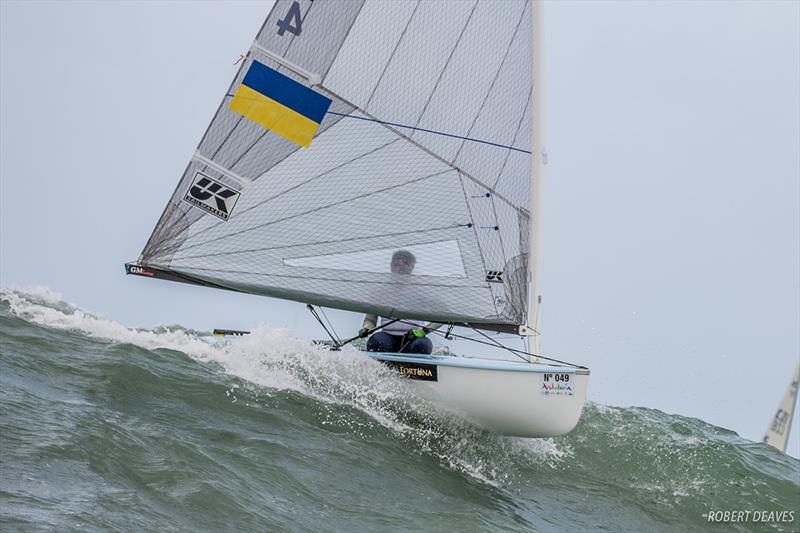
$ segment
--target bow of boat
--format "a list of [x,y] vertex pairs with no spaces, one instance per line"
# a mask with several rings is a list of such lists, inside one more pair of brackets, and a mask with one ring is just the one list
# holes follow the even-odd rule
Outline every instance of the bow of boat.
[[527,437],[551,437],[569,432],[577,425],[584,405],[590,372],[586,367],[455,356],[426,355],[364,352],[368,357],[393,367],[404,376],[418,383],[418,390],[429,399],[480,427],[503,435]]

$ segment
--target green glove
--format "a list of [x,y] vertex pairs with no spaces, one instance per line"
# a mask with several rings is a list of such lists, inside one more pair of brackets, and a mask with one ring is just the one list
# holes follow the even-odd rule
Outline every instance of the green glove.
[[364,327],[359,330],[358,335],[360,338],[364,338],[368,336],[370,331],[370,328],[366,327]]
[[426,333],[425,329],[421,328],[417,328],[410,331],[410,332],[414,337],[418,338],[422,338],[426,337]]

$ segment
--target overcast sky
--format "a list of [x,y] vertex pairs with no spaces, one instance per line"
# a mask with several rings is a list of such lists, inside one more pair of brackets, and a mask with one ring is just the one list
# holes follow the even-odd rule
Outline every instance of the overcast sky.
[[[546,353],[591,367],[590,398],[603,403],[647,406],[700,418],[759,440],[778,405],[800,352],[800,2],[590,2],[548,2],[546,12],[549,160],[544,212],[543,347]],[[317,337],[322,333],[301,304],[124,276],[122,264],[138,255],[235,72],[234,61],[248,49],[272,2],[96,2],[4,2],[0,2],[0,281],[4,287],[46,285],[77,305],[128,325],[178,323],[201,330],[216,327],[249,328],[260,322],[291,327],[300,336]],[[340,332],[357,329],[361,316],[330,312]],[[797,457],[800,426],[796,421],[790,451]]]

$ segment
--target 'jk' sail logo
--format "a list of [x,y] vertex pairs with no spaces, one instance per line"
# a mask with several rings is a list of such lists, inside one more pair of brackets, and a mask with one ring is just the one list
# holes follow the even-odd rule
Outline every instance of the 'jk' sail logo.
[[487,271],[486,276],[486,281],[489,282],[499,283],[503,283],[503,271]]
[[239,197],[240,193],[211,178],[200,172],[197,172],[183,200],[220,218],[224,221],[227,221]]

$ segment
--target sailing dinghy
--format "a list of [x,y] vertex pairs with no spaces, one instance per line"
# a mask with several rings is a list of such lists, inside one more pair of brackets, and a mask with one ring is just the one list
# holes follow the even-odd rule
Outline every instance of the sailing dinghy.
[[763,442],[768,444],[785,453],[787,448],[793,418],[798,395],[798,389],[800,385],[800,363],[797,367],[778,408],[763,438]]
[[[586,398],[589,369],[538,356],[540,193],[544,170],[542,24],[540,3],[524,0],[435,2],[394,0],[390,1],[278,0],[251,46],[138,260],[125,265],[128,274],[250,293],[389,318],[422,320],[475,330],[510,333],[528,340],[523,360],[509,361],[458,356],[363,353],[393,367],[419,385],[419,391],[479,426],[508,436],[543,437],[567,433],[577,424]],[[402,276],[389,271],[390,257],[400,249],[417,257],[414,273]]]

